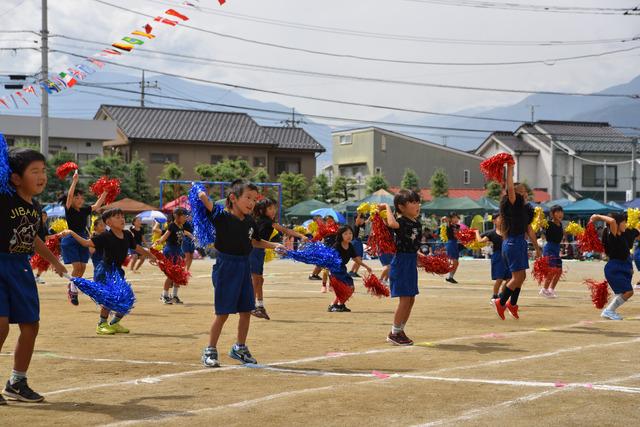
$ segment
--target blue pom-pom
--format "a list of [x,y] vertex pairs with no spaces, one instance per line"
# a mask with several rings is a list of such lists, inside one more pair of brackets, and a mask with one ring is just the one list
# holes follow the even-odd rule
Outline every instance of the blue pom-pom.
[[0,133],[0,194],[10,195],[14,193],[14,188],[10,183],[11,171],[9,163],[9,151],[8,146],[4,137],[2,133]]
[[207,192],[205,186],[199,183],[194,183],[190,189],[188,197],[191,209],[192,222],[193,224],[194,236],[201,247],[206,247],[215,242],[216,232],[211,220],[222,208],[214,203],[214,211],[210,213],[197,195],[201,192]]
[[83,278],[72,278],[73,283],[86,295],[90,297],[95,303],[119,314],[128,314],[135,304],[136,298],[131,286],[117,270],[117,268],[106,272],[106,278],[103,283],[99,283]]
[[338,253],[335,249],[326,246],[319,242],[312,242],[305,244],[299,251],[287,251],[283,258],[293,259],[295,261],[318,266],[329,269],[331,271],[337,271],[341,269],[342,261]]

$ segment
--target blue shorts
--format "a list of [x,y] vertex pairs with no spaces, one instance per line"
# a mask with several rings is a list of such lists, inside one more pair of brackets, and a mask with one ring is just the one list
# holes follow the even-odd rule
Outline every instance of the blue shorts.
[[355,250],[356,256],[361,257],[363,257],[364,253],[364,246],[362,241],[358,239],[355,239],[351,242]]
[[639,272],[640,270],[640,248],[637,248],[634,252],[634,261],[636,268]]
[[625,261],[614,259],[610,259],[605,266],[604,271],[606,280],[608,281],[609,285],[615,294],[621,294],[633,290],[632,283],[633,267],[630,259]]
[[[106,280],[107,270],[105,264],[104,266],[104,262],[100,262],[99,264],[95,266],[94,270],[94,274],[93,278],[94,282],[100,283],[104,283]],[[125,273],[122,267],[117,267],[117,272],[123,277],[125,277]]]
[[456,240],[449,240],[446,244],[447,257],[453,260],[458,260],[459,258],[459,248],[458,241]]
[[394,254],[380,254],[379,259],[382,265],[386,267],[386,266],[391,265],[394,257]]
[[214,306],[216,315],[221,315],[250,312],[255,309],[255,301],[253,288],[251,278],[249,256],[234,256],[218,252],[216,262],[213,267],[212,274],[212,281],[214,288]]
[[550,267],[558,268],[562,268],[562,260],[560,257],[560,243],[547,242],[543,249],[543,256],[549,256],[550,258],[549,263]]
[[503,240],[502,254],[511,273],[527,270],[529,268],[528,249],[528,244],[523,234],[519,236],[510,236]]
[[330,275],[339,280],[339,281],[352,288],[354,288],[354,283],[353,279],[347,272],[346,266],[343,266],[341,270],[337,271],[332,271]]
[[491,280],[506,280],[511,279],[512,275],[501,252],[494,252],[491,257]]
[[183,253],[189,253],[193,254],[195,250],[195,245],[194,240],[186,236],[184,236],[182,242],[182,248],[181,248]]
[[[88,248],[81,245],[73,238],[75,237],[69,235],[61,239],[61,251],[63,259],[64,264],[82,263],[87,264],[90,257],[90,253]],[[85,234],[82,234],[81,237],[85,238],[89,237]]]
[[27,323],[34,323],[40,320],[39,296],[32,269],[29,262],[29,256],[25,254],[12,254],[0,253],[0,317],[8,317],[10,323],[14,324]]
[[391,297],[412,297],[419,294],[418,284],[417,253],[396,253],[391,263],[391,267],[389,276],[390,282]]
[[265,253],[264,249],[257,248],[253,248],[253,249],[249,257],[251,272],[253,274],[259,275],[263,275],[264,267]]
[[172,246],[166,245],[163,249],[163,255],[167,258],[173,262],[175,262],[176,257],[177,258],[182,258],[184,257],[184,253],[182,251],[181,247],[176,246]]

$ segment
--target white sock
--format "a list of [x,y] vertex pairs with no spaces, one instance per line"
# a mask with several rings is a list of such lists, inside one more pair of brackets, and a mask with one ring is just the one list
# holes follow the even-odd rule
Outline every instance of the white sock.
[[398,326],[394,325],[392,325],[392,329],[391,330],[392,334],[397,334],[403,331],[403,329],[402,325]]
[[627,301],[624,299],[622,294],[617,294],[606,309],[614,312],[622,305]]
[[169,296],[169,294],[168,290],[163,290],[162,296],[166,298],[170,297]]
[[449,279],[453,279],[454,275],[453,273],[449,273]]
[[14,370],[13,369],[10,379],[10,384],[12,385],[18,382],[23,379],[26,379],[26,372],[22,372]]
[[178,296],[178,292],[179,288],[178,286],[174,286],[173,289],[173,296],[176,297]]
[[78,290],[76,286],[73,282],[69,282],[69,290],[73,293],[78,293]]
[[257,300],[256,303],[256,307],[259,308],[260,308],[264,307],[264,303],[263,300]]

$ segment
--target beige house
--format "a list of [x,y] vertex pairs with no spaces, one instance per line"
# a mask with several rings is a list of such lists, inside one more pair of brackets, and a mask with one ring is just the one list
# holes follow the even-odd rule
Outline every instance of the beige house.
[[103,105],[95,115],[95,120],[114,121],[117,126],[117,137],[103,144],[105,151],[119,151],[128,162],[135,155],[147,163],[149,182],[156,182],[166,163],[173,162],[181,166],[185,173],[184,179],[196,179],[195,166],[204,163],[215,164],[226,159],[244,159],[253,167],[264,167],[273,180],[282,172],[303,173],[310,181],[316,174],[316,158],[325,148],[301,128],[260,127],[248,114],[240,113]]
[[430,178],[437,168],[442,168],[448,173],[450,188],[483,188],[484,180],[479,169],[479,165],[483,158],[477,155],[380,128],[372,127],[336,132],[332,134],[333,144],[333,166],[324,172],[329,174],[332,179],[335,175],[353,177],[358,184],[356,198],[365,197],[365,183],[368,176],[381,172],[392,187],[399,187],[406,168],[413,169],[419,175],[421,187],[428,186]]

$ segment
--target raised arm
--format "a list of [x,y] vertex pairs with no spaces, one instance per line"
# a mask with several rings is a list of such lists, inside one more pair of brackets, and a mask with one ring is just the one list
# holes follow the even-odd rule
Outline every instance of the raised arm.
[[103,205],[105,201],[107,196],[107,192],[103,192],[98,199],[91,207],[93,212],[97,211]]
[[514,204],[516,200],[516,195],[514,181],[514,169],[515,165],[509,163],[507,166],[506,188],[509,201],[512,204]]
[[213,203],[205,192],[202,191],[198,193],[198,196],[201,201],[209,212],[213,212],[214,205]]
[[393,229],[398,229],[400,226],[395,217],[389,205],[385,203],[386,204],[380,204],[379,207],[385,209],[387,213],[387,219],[386,217],[388,227],[389,227]]
[[593,214],[590,219],[590,222],[601,221],[605,222],[608,226],[612,234],[617,236],[619,233],[618,225],[614,218],[604,215]]
[[66,208],[70,210],[72,203],[76,188],[79,179],[78,170],[76,169],[72,178],[72,181],[70,187],[68,191],[66,202]]

